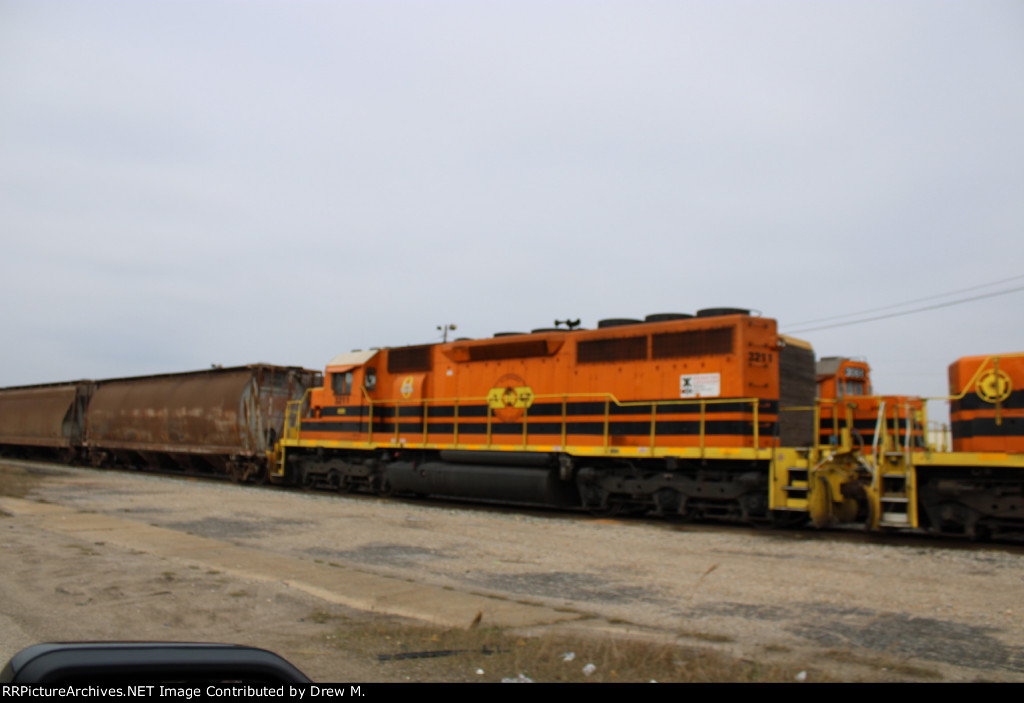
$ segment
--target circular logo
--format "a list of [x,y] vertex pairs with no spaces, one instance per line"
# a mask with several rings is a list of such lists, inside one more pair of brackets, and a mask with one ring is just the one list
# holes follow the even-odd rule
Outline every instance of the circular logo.
[[1009,396],[1012,389],[1012,384],[1009,375],[1003,371],[990,371],[981,377],[977,383],[976,390],[977,394],[984,400],[991,403],[996,403],[1006,400]]
[[513,374],[506,374],[499,378],[488,392],[487,399],[488,404],[495,416],[503,422],[515,422],[520,420],[524,413],[524,409],[532,405],[534,397],[532,390],[520,376]]
[[402,384],[400,388],[400,392],[403,398],[407,398],[411,397],[414,391],[414,376],[408,376],[403,379]]

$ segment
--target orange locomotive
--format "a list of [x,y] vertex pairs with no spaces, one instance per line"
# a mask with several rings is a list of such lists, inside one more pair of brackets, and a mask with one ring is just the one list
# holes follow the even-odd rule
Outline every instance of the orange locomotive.
[[1021,533],[1024,526],[1024,353],[960,358],[949,367],[950,396],[938,400],[950,400],[950,429],[928,429],[925,399],[917,397],[860,395],[870,391],[870,370],[866,362],[828,357],[818,362],[819,402],[819,447],[828,447],[835,457],[822,461],[825,470],[854,456],[864,478],[855,491],[849,482],[844,487],[848,496],[865,497],[874,514],[867,519],[871,527],[927,527],[934,533],[964,535],[974,538],[1003,533]]
[[283,444],[278,479],[333,486],[533,503],[579,505],[593,510],[651,510],[691,516],[752,520],[768,517],[766,470],[755,465],[770,458],[772,447],[810,444],[814,383],[813,352],[807,344],[778,335],[775,319],[751,316],[745,309],[712,309],[691,315],[663,314],[640,320],[604,320],[596,330],[542,329],[529,334],[501,334],[491,338],[341,354],[326,367],[324,387],[311,392],[301,423],[293,411]]
[[1007,354],[994,357],[977,356],[961,358],[949,367],[950,391],[953,397],[951,409],[953,451],[976,452],[1001,452],[1024,453],[1024,354]]
[[641,320],[605,320],[595,330],[541,329],[528,333],[501,333],[492,338],[353,352],[336,357],[326,368],[323,384],[289,407],[283,436],[272,459],[274,481],[332,488],[576,507],[598,512],[620,511],[762,523],[814,522],[818,526],[853,521],[873,529],[926,527],[937,533],[973,536],[1024,531],[1024,461],[1020,391],[1024,386],[1024,355],[1007,355],[996,361],[964,359],[954,365],[953,452],[928,442],[925,398],[872,395],[867,362],[829,357],[816,364],[810,344],[779,334],[776,321],[726,307],[691,315],[661,314]]
[[[887,440],[889,444],[902,442],[912,447],[921,448],[925,447],[925,434],[921,420],[924,409],[924,401],[921,397],[893,395],[875,396],[871,384],[870,367],[866,360],[841,357],[825,357],[816,362],[819,416],[819,444],[835,446],[841,442],[841,428],[849,425],[853,438],[863,452],[867,447],[877,449],[879,443]],[[909,422],[912,429],[910,436],[905,432]]]
[[[963,357],[949,366],[950,435],[953,452],[1024,453],[1024,353]],[[872,444],[876,429],[880,427],[903,438],[908,420],[913,428],[911,446],[921,449],[926,447],[923,425],[924,399],[912,396],[872,396],[869,365],[864,360],[828,356],[817,362],[818,395],[820,408],[819,441],[822,445],[837,444],[839,440],[839,426],[843,414],[852,412],[854,432],[863,443]]]

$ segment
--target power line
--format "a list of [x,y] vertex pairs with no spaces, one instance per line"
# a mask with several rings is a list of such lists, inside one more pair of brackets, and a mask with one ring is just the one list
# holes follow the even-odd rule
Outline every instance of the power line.
[[[984,284],[948,292],[910,300],[895,304],[844,314],[809,320],[790,324],[794,327],[820,322],[824,322],[901,307],[912,304],[972,291],[1024,278],[1024,274]],[[1002,293],[993,293],[997,295]]]
[[786,329],[786,334],[795,334],[869,322],[947,307],[983,299],[994,297],[1024,290],[1024,286],[991,293],[933,305],[900,312],[827,325],[803,329],[793,330]]

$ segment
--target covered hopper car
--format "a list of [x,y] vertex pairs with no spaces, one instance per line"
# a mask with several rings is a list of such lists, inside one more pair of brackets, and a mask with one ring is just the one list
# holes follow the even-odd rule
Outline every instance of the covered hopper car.
[[11,453],[15,452],[23,456],[43,458],[58,457],[66,461],[75,461],[85,440],[85,410],[96,385],[91,380],[17,387],[0,389],[0,452]]
[[0,452],[33,456],[53,456],[98,466],[125,465],[227,475],[240,481],[266,478],[268,456],[281,433],[287,402],[301,398],[305,390],[319,381],[319,373],[295,368],[261,364],[192,372],[4,389],[0,390]]

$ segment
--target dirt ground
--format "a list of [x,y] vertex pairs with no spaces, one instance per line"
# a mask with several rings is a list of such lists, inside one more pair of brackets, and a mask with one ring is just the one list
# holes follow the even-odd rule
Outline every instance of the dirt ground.
[[254,645],[279,652],[317,681],[403,681],[374,657],[342,656],[332,642],[337,622],[364,623],[397,615],[464,627],[476,616],[530,633],[558,629],[611,637],[627,633],[711,649],[759,662],[783,662],[845,680],[1024,681],[1024,552],[1015,546],[940,545],[920,540],[870,540],[858,534],[782,533],[584,518],[576,516],[290,492],[136,474],[0,462],[0,657],[38,641],[107,639],[220,641]]

